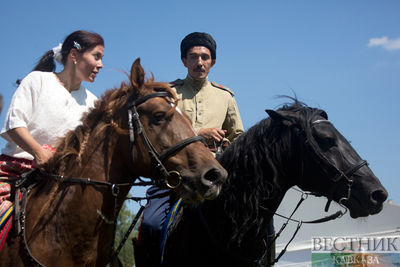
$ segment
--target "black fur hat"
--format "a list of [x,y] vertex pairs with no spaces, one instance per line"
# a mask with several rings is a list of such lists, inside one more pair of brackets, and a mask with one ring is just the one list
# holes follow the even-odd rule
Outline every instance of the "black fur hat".
[[182,41],[180,46],[181,54],[181,58],[182,58],[186,57],[187,51],[191,48],[195,46],[203,46],[209,49],[210,50],[212,59],[216,59],[216,43],[212,36],[207,33],[195,32],[188,34]]

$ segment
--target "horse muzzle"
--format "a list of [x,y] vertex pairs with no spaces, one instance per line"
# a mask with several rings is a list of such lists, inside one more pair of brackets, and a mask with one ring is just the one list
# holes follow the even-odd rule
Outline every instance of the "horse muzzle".
[[175,188],[175,190],[178,190],[185,202],[192,203],[199,203],[205,200],[210,200],[214,199],[218,196],[221,191],[222,185],[226,179],[228,174],[224,168],[213,167],[201,174],[200,179],[196,179],[193,175],[185,175],[182,172],[182,182],[180,187]]
[[379,188],[374,190],[368,194],[368,198],[363,199],[359,197],[356,190],[353,193],[352,197],[343,203],[348,208],[350,212],[350,216],[353,218],[364,217],[376,214],[380,212],[383,208],[383,202],[387,199],[388,195],[387,191],[383,188]]

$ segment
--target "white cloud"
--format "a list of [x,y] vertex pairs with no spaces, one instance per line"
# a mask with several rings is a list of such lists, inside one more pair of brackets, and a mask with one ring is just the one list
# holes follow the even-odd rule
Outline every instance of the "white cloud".
[[386,50],[392,51],[395,50],[400,50],[400,37],[395,39],[388,39],[385,35],[384,37],[378,38],[373,38],[369,39],[367,46],[371,47],[380,46],[382,47]]

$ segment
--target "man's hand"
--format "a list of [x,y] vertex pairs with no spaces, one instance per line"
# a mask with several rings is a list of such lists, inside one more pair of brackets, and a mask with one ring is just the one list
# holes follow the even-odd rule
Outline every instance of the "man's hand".
[[199,130],[198,135],[199,135],[205,138],[207,142],[210,146],[214,146],[215,144],[219,144],[225,136],[225,135],[227,131],[225,130],[220,129],[216,128],[204,128]]

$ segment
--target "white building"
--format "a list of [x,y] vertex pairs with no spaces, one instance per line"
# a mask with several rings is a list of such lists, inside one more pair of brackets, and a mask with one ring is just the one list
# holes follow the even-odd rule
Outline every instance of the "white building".
[[[342,236],[346,237],[361,236],[365,237],[372,236],[395,236],[400,238],[400,206],[388,203],[384,203],[384,208],[379,214],[362,218],[352,219],[348,213],[342,217],[332,221],[316,224],[303,224],[301,228],[294,239],[290,244],[286,252],[276,265],[280,267],[311,266],[311,237],[329,236],[334,237]],[[307,221],[321,218],[334,213],[339,210],[344,210],[337,204],[332,201],[328,214],[324,210],[326,202],[326,198],[322,197],[318,198],[309,196],[302,204],[292,218],[298,220]],[[300,199],[301,193],[292,189],[287,192],[287,193],[276,213],[288,216],[290,215]],[[280,236],[276,241],[276,255],[277,257],[292,236],[297,226],[297,222],[290,222]],[[278,231],[286,220],[275,215],[274,220],[275,230]]]

